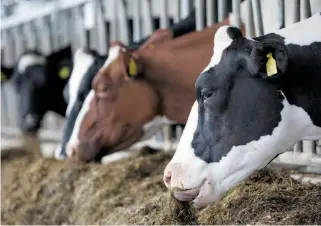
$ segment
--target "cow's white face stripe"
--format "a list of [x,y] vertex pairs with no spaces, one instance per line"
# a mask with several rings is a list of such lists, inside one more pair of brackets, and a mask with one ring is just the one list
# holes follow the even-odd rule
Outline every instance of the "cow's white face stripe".
[[85,75],[90,67],[94,62],[94,58],[92,55],[85,53],[83,49],[78,49],[75,54],[74,57],[74,64],[73,68],[72,73],[68,82],[69,100],[70,100],[67,107],[66,115],[69,116],[71,111],[77,100],[77,94],[82,80]]
[[[72,134],[68,142],[69,143],[73,145],[78,145],[79,141],[79,134],[81,125],[86,114],[89,110],[91,101],[94,99],[95,91],[92,89],[87,96],[81,109],[76,119]],[[108,57],[104,64],[102,68],[105,68],[109,66],[119,55],[120,47],[118,46],[114,46],[109,50]],[[71,156],[71,150],[67,147],[66,151],[68,156]]]
[[[83,120],[85,116],[89,110],[91,102],[94,100],[95,91],[93,90],[91,90],[87,96],[81,109],[76,119],[72,133],[68,143],[72,145],[78,145],[79,141],[79,134],[81,125]],[[68,156],[71,156],[71,151],[68,147],[68,145],[67,144],[66,152]]]
[[108,57],[104,64],[102,68],[107,68],[119,55],[119,51],[120,53],[121,47],[119,46],[112,46],[114,47],[110,48],[108,55]]
[[220,27],[215,34],[214,39],[214,43],[216,43],[214,46],[213,50],[214,54],[213,54],[209,63],[205,68],[203,71],[203,72],[208,70],[209,68],[213,67],[219,63],[221,59],[223,51],[229,46],[230,46],[233,40],[230,38],[227,32],[227,29],[232,26],[225,25],[225,26]]
[[27,67],[35,65],[45,65],[46,61],[46,58],[44,56],[40,56],[32,53],[28,54],[26,54],[21,57],[18,63],[18,72],[21,74],[25,72]]

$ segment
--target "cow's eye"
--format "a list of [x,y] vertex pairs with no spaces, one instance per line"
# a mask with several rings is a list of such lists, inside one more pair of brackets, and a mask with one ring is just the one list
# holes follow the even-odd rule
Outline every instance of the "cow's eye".
[[207,100],[212,97],[213,93],[214,95],[214,90],[203,89],[205,90],[201,90],[203,91],[201,92],[203,100]]

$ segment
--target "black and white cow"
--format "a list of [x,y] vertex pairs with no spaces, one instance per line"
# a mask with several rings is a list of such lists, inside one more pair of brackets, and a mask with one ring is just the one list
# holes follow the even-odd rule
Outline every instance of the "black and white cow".
[[65,121],[63,134],[62,141],[57,148],[55,152],[55,159],[64,159],[66,156],[66,145],[70,138],[76,122],[77,117],[83,105],[84,101],[88,94],[91,89],[91,84],[94,77],[98,71],[104,64],[107,56],[100,56],[96,51],[80,48],[75,52],[73,60],[73,70],[70,77],[69,81],[65,87],[64,92],[64,98],[68,104],[66,112],[66,117]]
[[263,168],[277,156],[289,149],[300,140],[321,139],[321,13],[310,18],[275,32],[253,39],[244,38],[239,29],[228,26],[221,27],[217,32],[214,39],[214,53],[209,64],[200,75],[196,82],[197,101],[193,105],[189,118],[174,157],[167,166],[164,172],[164,184],[173,191],[176,198],[182,201],[193,200],[196,207],[203,207],[217,200],[230,189],[238,184],[256,170]]
[[30,51],[23,54],[20,58],[14,72],[12,79],[17,92],[19,101],[18,102],[20,110],[19,114],[20,118],[20,127],[23,132],[36,133],[40,127],[42,119],[46,112],[53,111],[63,116],[64,116],[67,105],[66,104],[63,97],[63,90],[68,80],[70,72],[72,69],[72,55],[70,46],[46,56],[34,51]]

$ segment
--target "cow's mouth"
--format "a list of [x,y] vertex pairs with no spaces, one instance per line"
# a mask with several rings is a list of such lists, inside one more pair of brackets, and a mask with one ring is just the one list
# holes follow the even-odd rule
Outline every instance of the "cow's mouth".
[[184,189],[176,188],[172,190],[174,196],[177,200],[182,201],[191,201],[196,199],[199,195],[201,190],[204,185],[206,180],[202,180],[204,181],[198,186],[194,188],[190,189]]
[[121,150],[129,147],[140,140],[140,139],[143,135],[143,131],[141,130],[131,130],[122,136],[122,137],[119,141],[111,146],[107,145],[104,146],[99,150],[94,159],[97,161],[99,161],[106,155],[112,154]]

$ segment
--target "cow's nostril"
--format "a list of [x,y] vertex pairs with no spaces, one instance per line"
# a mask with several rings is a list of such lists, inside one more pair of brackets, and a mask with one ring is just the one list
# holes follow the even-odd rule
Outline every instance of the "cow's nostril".
[[169,187],[171,186],[171,179],[172,175],[171,171],[167,171],[167,172],[164,176],[164,180],[165,184]]

